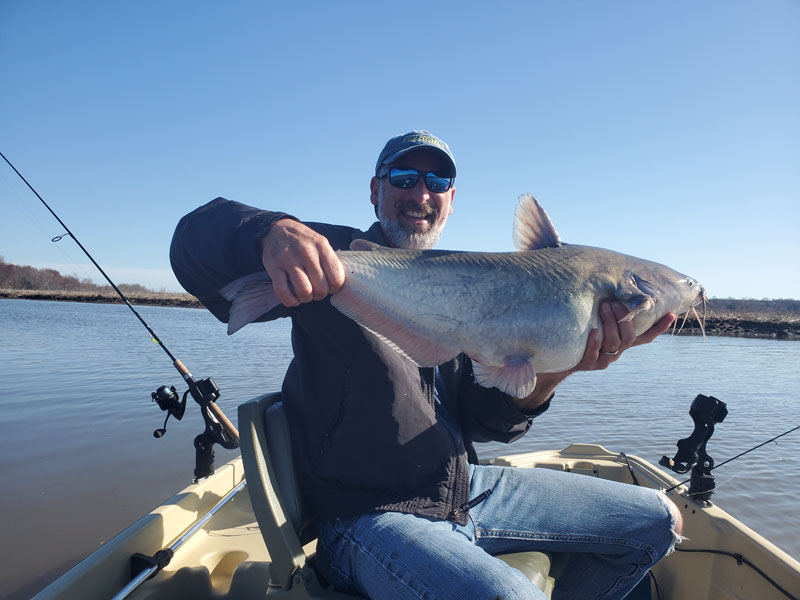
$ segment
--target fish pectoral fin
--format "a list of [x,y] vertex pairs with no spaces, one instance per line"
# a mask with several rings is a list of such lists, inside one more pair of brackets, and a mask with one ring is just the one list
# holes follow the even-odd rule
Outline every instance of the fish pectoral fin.
[[638,314],[651,309],[655,306],[655,302],[654,298],[645,294],[636,294],[625,298],[621,298],[620,301],[625,305],[628,310],[627,314],[625,316],[618,320],[618,322],[626,322],[630,321]]
[[473,359],[473,372],[476,380],[481,386],[489,388],[494,387],[516,398],[524,398],[528,396],[534,391],[536,382],[536,373],[531,356],[507,356],[502,366],[484,365]]
[[228,321],[227,334],[231,335],[246,325],[252,322],[280,304],[280,302],[275,294],[272,284],[266,272],[261,271],[239,278],[228,284],[220,290],[220,295],[232,302]]
[[626,322],[631,320],[638,314],[653,309],[655,305],[655,298],[660,292],[657,286],[648,281],[636,273],[631,273],[629,279],[620,285],[616,295],[616,299],[622,302],[629,311],[619,322]]
[[349,249],[352,251],[364,251],[383,250],[387,250],[387,248],[375,243],[368,240],[362,239],[356,239],[351,242]]

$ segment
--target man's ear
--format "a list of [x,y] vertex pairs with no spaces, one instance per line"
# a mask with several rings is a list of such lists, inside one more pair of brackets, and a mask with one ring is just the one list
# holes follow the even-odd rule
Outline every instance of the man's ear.
[[448,216],[452,214],[453,212],[453,207],[454,197],[456,189],[455,187],[452,187],[450,191],[451,192],[450,196],[449,205],[449,209]]
[[380,181],[377,177],[373,177],[370,181],[370,201],[376,208],[378,204],[378,197],[380,185]]

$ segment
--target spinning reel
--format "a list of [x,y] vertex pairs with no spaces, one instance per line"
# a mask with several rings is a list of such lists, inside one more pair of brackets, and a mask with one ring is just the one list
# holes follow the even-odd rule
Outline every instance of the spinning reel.
[[153,432],[154,437],[161,438],[166,432],[166,425],[170,416],[174,416],[177,420],[181,420],[185,412],[187,397],[189,392],[200,406],[205,425],[204,431],[193,439],[196,452],[196,465],[194,471],[195,481],[214,473],[214,454],[213,445],[216,443],[227,449],[234,449],[239,446],[238,433],[236,437],[228,433],[221,423],[212,413],[211,406],[220,396],[220,390],[213,378],[209,377],[197,381],[187,372],[185,378],[189,386],[179,402],[176,387],[163,385],[151,394],[153,401],[157,403],[161,409],[167,412],[163,427]]

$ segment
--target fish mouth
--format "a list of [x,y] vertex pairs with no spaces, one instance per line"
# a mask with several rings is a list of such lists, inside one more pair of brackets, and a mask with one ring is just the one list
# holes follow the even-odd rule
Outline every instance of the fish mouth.
[[[679,329],[677,325],[678,319],[673,323],[673,334],[681,332],[688,319],[689,315],[693,315],[697,321],[702,333],[704,341],[706,338],[705,326],[707,314],[708,301],[705,289],[700,285],[694,282],[699,287],[699,291],[689,308],[683,313],[683,317]],[[698,313],[697,306],[702,306],[702,314]]]

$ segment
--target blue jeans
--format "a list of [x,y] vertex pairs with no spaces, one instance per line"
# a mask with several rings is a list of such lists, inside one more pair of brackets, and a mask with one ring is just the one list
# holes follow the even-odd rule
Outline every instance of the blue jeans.
[[491,555],[532,550],[571,553],[555,585],[553,600],[622,599],[644,576],[649,569],[674,547],[674,520],[665,496],[655,490],[554,470],[485,466],[470,466],[471,498],[491,488],[491,496],[470,510],[467,525],[394,512],[369,514],[322,523],[317,549],[317,567],[339,590],[371,598],[455,600],[492,599],[545,599],[545,595],[520,572]]

